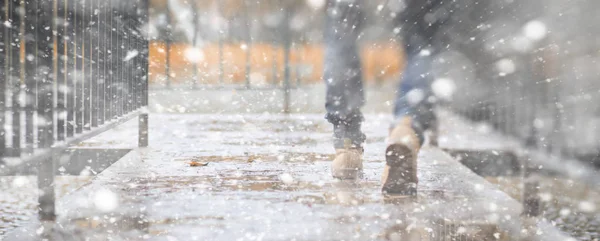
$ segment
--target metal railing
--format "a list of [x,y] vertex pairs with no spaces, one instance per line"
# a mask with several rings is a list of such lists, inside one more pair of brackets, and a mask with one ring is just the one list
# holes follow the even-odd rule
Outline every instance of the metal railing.
[[[521,159],[523,183],[524,216],[540,216],[539,185],[537,178],[542,167],[556,166],[553,171],[568,175],[571,160],[579,158],[578,168],[587,168],[585,156],[596,157],[597,166],[600,147],[598,127],[600,120],[599,88],[597,63],[600,46],[594,39],[600,34],[599,17],[594,13],[600,5],[597,1],[585,0],[570,4],[553,0],[547,1],[534,0],[509,2],[485,1],[469,5],[471,9],[455,17],[456,21],[444,27],[444,33],[449,39],[448,44],[454,52],[443,56],[447,66],[441,75],[454,81],[457,86],[453,102],[449,103],[452,109],[474,120],[488,122],[498,130],[521,141],[524,150],[518,150]],[[597,180],[579,173],[576,177],[592,187],[600,184]]]
[[463,73],[452,78],[457,84],[457,96],[451,106],[456,110],[473,119],[489,121],[498,129],[519,139],[525,144],[561,156],[576,158],[586,153],[597,154],[600,148],[599,133],[596,128],[600,121],[600,107],[597,91],[600,85],[596,78],[598,71],[594,63],[598,58],[599,45],[590,38],[584,38],[579,36],[599,36],[600,28],[596,23],[599,18],[592,14],[599,5],[596,1],[584,0],[574,4],[567,4],[560,1],[533,1],[498,2],[486,1],[472,5],[473,9],[465,14],[457,17],[456,23],[448,25],[446,35],[450,37],[449,45],[460,53],[461,58],[447,58],[455,63],[447,69],[462,67]]
[[54,162],[70,146],[83,141],[135,117],[139,117],[139,146],[148,146],[148,115],[144,109],[148,104],[148,42],[145,36],[149,15],[147,0],[112,0],[108,1],[88,0],[2,0],[0,8],[0,136],[0,174],[10,172],[11,166],[5,162],[14,158],[19,163],[38,163],[38,175],[40,214],[41,220],[53,220],[55,216],[54,178],[55,174]]

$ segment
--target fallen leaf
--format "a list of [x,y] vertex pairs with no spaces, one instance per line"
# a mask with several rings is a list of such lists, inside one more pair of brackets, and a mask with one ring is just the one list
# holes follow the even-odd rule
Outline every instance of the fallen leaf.
[[207,161],[206,163],[202,162],[193,161],[189,162],[189,165],[192,167],[199,167],[206,166],[208,165]]
[[247,162],[250,163],[254,162],[256,160],[260,158],[257,156],[248,156],[248,158]]

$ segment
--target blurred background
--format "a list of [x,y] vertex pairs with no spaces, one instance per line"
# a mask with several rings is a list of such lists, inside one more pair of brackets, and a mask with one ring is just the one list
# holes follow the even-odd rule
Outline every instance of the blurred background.
[[[151,52],[152,59],[151,66],[152,75],[151,82],[161,84],[174,83],[225,84],[250,82],[254,86],[281,84],[284,74],[285,61],[284,56],[286,40],[291,44],[289,63],[291,73],[290,82],[308,84],[319,83],[322,76],[323,56],[323,36],[325,0],[303,1],[257,1],[237,0],[215,1],[180,1],[152,0],[151,35],[153,40]],[[403,65],[402,51],[395,39],[389,10],[382,9],[378,1],[368,1],[365,6],[370,16],[365,19],[368,23],[364,36],[360,41],[364,41],[362,52],[365,75],[365,80],[377,82],[397,77]],[[166,71],[167,54],[170,65],[168,75]]]
[[[473,120],[489,122],[502,131],[518,138],[527,144],[588,162],[597,163],[600,144],[598,125],[600,110],[600,86],[598,66],[598,51],[600,27],[595,13],[600,4],[594,0],[556,1],[487,1],[463,0],[445,4],[438,16],[448,15],[437,39],[447,48],[437,56],[433,73],[438,81],[438,90],[449,107]],[[174,85],[202,88],[228,85],[252,87],[303,86],[320,85],[323,69],[323,32],[326,1],[322,0],[253,1],[249,0],[198,1],[184,0],[151,0],[150,33],[150,84],[159,88]],[[364,23],[359,41],[365,82],[370,86],[395,85],[403,68],[404,56],[399,35],[401,27],[393,21],[406,7],[402,1],[376,0],[363,2]],[[385,101],[375,98],[370,105],[383,105]],[[285,76],[285,67],[289,67],[289,76]],[[393,97],[394,88],[386,88],[390,92]],[[290,58],[284,57],[287,50]],[[322,107],[317,105],[313,112]],[[289,51],[285,46],[289,42]]]

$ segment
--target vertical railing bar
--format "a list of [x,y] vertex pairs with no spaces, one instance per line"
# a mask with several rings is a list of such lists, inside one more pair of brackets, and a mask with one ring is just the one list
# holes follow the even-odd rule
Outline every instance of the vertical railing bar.
[[138,19],[139,21],[138,13],[139,15],[138,8],[138,0],[133,0],[133,9],[136,11],[131,14],[134,14],[130,17],[131,25],[133,29],[131,34],[130,47],[136,54],[131,61],[131,70],[130,79],[131,95],[130,93],[131,98],[129,101],[130,107],[130,111],[136,110],[137,106],[137,86],[135,81],[138,74],[138,62],[140,54],[137,44],[137,37],[139,34],[139,26]]
[[500,121],[503,123],[504,128],[503,128],[505,132],[510,132],[511,122],[512,121],[511,117],[514,116],[513,113],[513,94],[511,90],[510,89],[511,82],[505,78],[503,78],[504,83],[504,87],[503,89],[504,93],[502,95],[504,99],[503,102],[506,109],[505,114],[503,117],[503,120]]
[[[170,63],[171,59],[172,29],[172,23],[171,10],[169,5],[169,1],[167,1],[166,4],[166,19],[167,23],[165,45],[165,73],[166,87],[170,89],[171,83]],[[216,4],[219,5],[219,3]]]
[[[131,52],[132,50],[132,55],[135,54],[130,61],[129,72],[129,90],[128,95],[129,99],[127,101],[129,107],[128,112],[134,111],[135,107],[135,100],[136,94],[135,90],[136,90],[134,81],[137,69],[136,61],[139,56],[139,52],[136,53],[137,49],[136,43],[137,27],[136,28],[137,22],[137,12],[131,12],[129,18],[130,25],[132,29],[130,33],[129,42],[129,47]],[[137,9],[136,0],[133,3],[133,9]]]
[[[10,25],[3,25],[6,27],[5,32],[5,43],[6,48],[5,59],[5,74],[6,78],[5,81],[7,95],[5,96],[7,115],[11,113],[12,107],[12,94],[13,90],[12,77],[12,49],[12,36],[14,20],[12,17],[14,9],[13,4],[13,0],[9,0],[5,2],[6,12],[5,16]],[[5,135],[6,135],[5,152],[4,151],[5,156],[13,156],[14,149],[12,144],[13,140],[12,118],[11,120],[6,119],[6,122],[8,122],[8,130]],[[10,147],[8,146],[10,141]]]
[[74,54],[73,85],[72,90],[74,94],[74,100],[73,104],[74,110],[74,116],[75,120],[74,125],[75,134],[81,133],[80,129],[82,126],[80,110],[81,112],[81,93],[80,89],[81,79],[81,70],[82,72],[81,63],[81,33],[80,29],[81,21],[81,16],[79,16],[79,4],[81,4],[81,0],[71,0],[75,2],[74,3],[72,10],[74,14],[74,29],[73,29],[75,37],[73,41],[75,45],[73,50]]
[[303,49],[302,45],[295,45],[295,47],[294,49],[296,53],[297,59],[295,63],[294,70],[296,82],[295,85],[298,89],[301,85],[301,77],[302,79],[301,72],[301,60],[300,54],[302,49]]
[[117,113],[116,117],[119,117],[123,115],[123,95],[125,83],[123,74],[125,68],[124,63],[124,50],[123,48],[125,40],[125,34],[123,30],[124,26],[123,21],[123,15],[121,9],[123,7],[123,3],[124,2],[120,1],[116,8],[118,13],[117,17],[118,21],[117,30],[116,28],[119,43],[117,47],[118,49],[117,54],[118,52],[118,57],[117,61],[118,65],[117,72],[118,73],[117,78],[118,84],[116,89],[117,91],[117,98],[116,96],[117,104]]
[[91,128],[98,127],[98,102],[99,98],[98,87],[98,74],[99,58],[98,60],[99,52],[99,43],[98,26],[101,24],[97,21],[98,19],[97,14],[98,0],[93,0],[88,4],[90,5],[89,10],[90,21],[91,23],[90,37],[91,41],[90,52],[91,65],[90,72],[90,87],[91,103],[90,108],[91,114]]
[[[192,47],[194,48],[198,48],[197,44],[199,35],[199,17],[197,0],[191,0],[191,6],[193,21],[193,28],[194,34],[193,32]],[[193,71],[192,84],[192,88],[195,89],[197,88],[198,80],[199,76],[198,69],[199,66],[198,61],[194,61],[193,64],[194,68]]]
[[134,0],[133,7],[135,10],[131,18],[131,24],[133,29],[134,29],[131,35],[131,49],[137,52],[136,56],[132,60],[130,81],[131,85],[131,93],[130,107],[130,111],[137,109],[137,87],[136,83],[138,72],[138,62],[140,55],[139,49],[138,48],[138,44],[137,40],[140,33],[140,28],[138,12],[138,0]]
[[112,62],[113,54],[113,49],[112,16],[112,1],[107,1],[105,8],[105,18],[107,22],[106,32],[106,36],[105,38],[107,42],[105,46],[105,80],[104,87],[105,91],[104,96],[105,97],[103,105],[105,106],[104,111],[104,123],[108,122],[111,118],[111,96],[110,96],[112,89],[112,68],[113,60]]
[[136,72],[137,74],[135,78],[136,88],[137,88],[136,95],[137,104],[136,105],[136,109],[139,109],[142,105],[142,100],[143,88],[142,84],[144,56],[143,42],[143,36],[144,32],[142,27],[144,26],[143,15],[143,9],[144,5],[142,0],[135,1],[138,3],[136,7],[137,11],[138,32],[136,44],[136,49],[138,49],[139,55],[136,59]]
[[51,98],[50,110],[52,121],[52,126],[48,127],[51,129],[52,133],[51,139],[54,144],[57,139],[57,128],[58,120],[57,122],[58,113],[57,109],[58,105],[58,87],[59,83],[58,72],[59,72],[58,63],[60,56],[57,51],[58,47],[58,31],[60,23],[58,4],[60,0],[51,0],[52,4],[52,13],[51,15],[52,19],[50,27],[52,37],[51,42],[52,46],[50,49],[52,61],[51,70],[52,85],[51,86],[52,100]]
[[[520,76],[513,77],[511,81],[511,86],[509,90],[512,93],[513,97],[511,100],[512,102],[512,116],[513,122],[512,120],[510,128],[513,135],[518,136],[517,128],[523,123],[519,122],[521,121],[521,115],[520,111],[521,109],[522,99],[521,90],[522,92],[521,86],[519,86],[521,78],[522,78],[521,73],[516,73]],[[518,59],[518,57],[514,58]]]
[[75,135],[76,121],[76,91],[77,55],[77,45],[76,41],[77,39],[76,18],[74,10],[76,6],[76,0],[65,0],[70,3],[67,7],[67,10],[70,17],[69,28],[70,33],[72,37],[69,39],[71,43],[70,46],[69,53],[71,61],[70,65],[70,69],[68,77],[68,105],[67,132],[67,137],[71,137]]
[[[218,28],[218,58],[218,66],[219,68],[218,73],[218,77],[219,85],[223,86],[224,82],[224,49],[223,32],[222,25],[219,25]],[[222,10],[221,1],[216,1],[217,12],[222,15]]]
[[115,82],[115,91],[114,95],[115,103],[115,113],[114,118],[118,118],[121,114],[122,108],[122,96],[123,80],[122,76],[123,64],[123,56],[122,52],[123,38],[122,27],[123,29],[122,22],[122,17],[121,12],[122,2],[118,1],[116,6],[114,7],[116,15],[115,18],[117,24],[115,28],[116,38],[117,42],[116,49],[116,66],[115,73],[116,71]]
[[[54,37],[48,38],[54,35],[55,22],[54,14],[56,10],[52,0],[43,0],[41,1],[35,1],[40,4],[36,6],[34,13],[37,17],[36,26],[35,30],[39,38],[35,38],[39,43],[36,56],[37,62],[39,89],[39,102],[37,111],[38,117],[39,134],[40,142],[43,148],[49,148],[53,143],[53,101],[54,97],[52,93],[54,84],[53,77],[54,71],[52,68],[54,60],[54,55],[53,48]],[[55,173],[54,164],[55,158],[60,153],[52,153],[50,157],[40,162],[38,176],[38,186],[41,191],[39,197],[39,216],[41,221],[52,221],[56,219],[55,208],[54,173]]]
[[[144,108],[148,106],[148,96],[149,66],[149,36],[142,36],[143,48],[141,59],[143,64],[142,67],[143,72],[142,73],[143,77],[139,80],[142,84],[142,95],[141,104]],[[139,117],[138,128],[138,147],[147,147],[149,143],[148,133],[149,125],[149,117],[147,112],[143,112]],[[149,19],[150,15],[149,9],[150,7],[149,0],[142,0],[143,5],[142,9],[143,13],[143,20],[142,22],[149,23]],[[147,25],[142,25],[148,28],[150,27]],[[146,33],[149,31],[146,29]]]
[[103,2],[103,15],[105,23],[103,38],[104,46],[103,54],[104,59],[103,68],[103,91],[102,112],[103,112],[102,116],[103,123],[106,123],[110,116],[110,86],[111,56],[112,54],[110,53],[112,45],[112,26],[110,8],[110,1],[107,2]]
[[39,37],[38,41],[39,45],[37,58],[38,60],[38,70],[40,74],[38,80],[39,86],[38,91],[40,91],[38,106],[38,124],[39,132],[38,136],[41,140],[42,148],[50,148],[54,142],[54,95],[55,75],[54,62],[55,58],[54,53],[54,39],[55,19],[54,15],[56,10],[54,6],[54,0],[44,0],[39,2],[38,13],[36,14],[39,18],[37,30]]
[[101,124],[100,111],[101,91],[102,93],[101,84],[101,65],[102,57],[101,44],[104,39],[100,37],[101,22],[100,18],[101,12],[101,1],[96,0],[92,6],[92,11],[91,15],[96,23],[94,27],[94,34],[91,39],[96,39],[96,44],[92,50],[95,54],[94,55],[95,64],[94,71],[95,73],[92,77],[94,82],[93,86],[94,90],[93,93],[94,97],[92,107],[92,127],[97,127]]
[[91,85],[92,77],[91,73],[92,67],[92,56],[90,47],[93,47],[91,35],[91,19],[89,14],[90,10],[91,0],[83,0],[82,10],[83,20],[83,38],[84,42],[83,46],[84,59],[83,57],[84,65],[83,88],[83,130],[91,130],[91,118],[92,114],[91,107],[91,103],[93,96],[91,96]]
[[[131,59],[129,60],[128,77],[128,85],[129,89],[127,93],[128,98],[126,101],[128,107],[127,110],[128,113],[135,109],[135,98],[136,94],[134,81],[136,73],[136,61],[139,56],[139,52],[136,53],[137,50],[135,42],[138,28],[136,27],[137,21],[137,11],[129,12],[128,21],[131,29],[129,33],[128,44],[128,48],[131,53]],[[137,6],[136,1],[138,0],[133,0],[131,4],[129,5],[133,6],[127,8],[137,10]]]
[[75,125],[75,132],[78,134],[83,132],[83,112],[84,108],[83,103],[84,99],[83,92],[83,84],[85,80],[84,72],[85,72],[83,59],[85,56],[83,52],[84,48],[83,49],[84,41],[83,36],[85,32],[83,28],[82,10],[83,0],[77,0],[74,6],[75,24],[76,39],[75,58],[75,66],[76,66],[74,71],[75,75],[74,81],[75,85],[75,116],[76,120]]
[[[137,52],[131,61],[130,70],[130,100],[128,100],[129,104],[129,110],[130,112],[136,109],[137,87],[135,83],[136,78],[137,74],[137,63],[139,56],[139,51],[137,47],[137,38],[139,27],[137,27],[137,11],[131,18],[132,24],[134,28],[133,32],[131,33],[130,42],[130,47],[134,53]],[[134,9],[138,10],[137,9],[137,4],[134,4]],[[137,2],[137,0],[134,1]]]
[[[6,19],[11,25],[6,25],[5,36],[5,44],[6,48],[5,59],[5,72],[6,80],[5,78],[6,92],[5,100],[6,102],[6,110],[8,112],[6,116],[11,113],[12,107],[12,91],[13,87],[12,82],[12,49],[12,36],[14,20],[12,17],[14,9],[13,4],[13,0],[9,0],[5,2],[6,12]],[[6,134],[5,153],[4,151],[5,156],[13,156],[14,149],[12,145],[13,137],[12,130],[12,120],[6,120],[8,123],[8,128]],[[9,149],[9,143],[9,141],[11,145]]]
[[8,0],[12,3],[9,9],[11,9],[9,18],[12,22],[11,27],[11,33],[9,37],[11,42],[10,47],[11,51],[9,52],[10,58],[10,73],[9,71],[11,90],[12,126],[12,147],[10,155],[13,156],[19,156],[21,153],[21,108],[19,99],[21,91],[20,72],[20,50],[21,46],[20,35],[20,28],[22,19],[22,16],[17,16],[16,11],[21,8],[21,0]]
[[112,103],[112,118],[110,119],[115,119],[118,115],[118,102],[119,104],[118,96],[120,77],[119,73],[120,67],[120,53],[119,55],[120,49],[119,47],[120,45],[119,18],[118,9],[118,2],[112,6],[113,14],[112,19],[113,17],[113,30],[112,28],[114,40],[113,45],[114,50],[113,51],[113,58],[114,64],[113,62],[112,87],[112,91],[111,95]]
[[[144,43],[144,35],[143,30],[140,25],[140,30],[138,40],[138,48],[140,53],[140,57],[138,59],[138,76],[136,77],[136,81],[138,89],[138,95],[137,97],[138,101],[137,108],[139,108],[143,106],[142,101],[142,97],[144,93],[143,83],[144,73],[144,62],[145,64],[144,57],[144,50],[145,52]],[[144,14],[141,9],[139,18],[142,19]],[[144,0],[139,0],[140,2],[140,6],[138,7],[141,7],[146,6],[141,2]],[[143,26],[144,23],[140,21],[140,24]]]
[[[111,17],[112,21],[112,26],[111,31],[113,39],[112,48],[112,62],[111,85],[111,92],[110,96],[111,102],[111,120],[115,118],[117,111],[116,107],[117,103],[116,97],[118,80],[118,57],[119,59],[118,52],[118,22],[116,18],[118,17],[116,10],[115,10],[117,6],[113,4],[111,7],[112,15]],[[110,1],[113,2],[115,1]]]
[[[134,53],[135,55],[134,49],[135,50],[133,42],[135,33],[135,27],[133,21],[136,13],[129,11],[127,13],[127,24],[128,28],[127,33],[127,55],[129,55],[129,59],[127,62],[127,87],[125,103],[126,108],[124,113],[130,113],[133,108],[132,106],[134,93],[133,90],[133,85],[132,81],[135,68],[135,58]],[[128,3],[127,9],[132,9],[131,7],[135,5],[133,0]]]
[[[131,91],[130,84],[131,63],[131,59],[127,59],[130,53],[131,49],[130,43],[132,31],[130,27],[130,12],[124,12],[123,17],[124,28],[123,26],[124,34],[124,58],[122,59],[123,63],[123,78],[124,86],[121,97],[123,101],[122,106],[123,110],[121,115],[124,115],[129,112],[129,108],[130,92]],[[124,2],[125,6],[125,9],[129,9],[129,2]]]
[[[42,120],[45,116],[41,114],[45,98],[47,89],[46,76],[49,73],[42,71],[47,69],[49,64],[44,57],[45,54],[43,50],[45,50],[43,44],[49,44],[45,35],[40,35],[41,28],[45,28],[47,26],[38,18],[41,13],[40,8],[45,5],[40,6],[38,0],[33,3],[30,1],[26,4],[32,4],[30,13],[32,14],[31,19],[32,26],[27,26],[25,31],[30,31],[33,36],[33,40],[35,43],[32,49],[32,53],[26,53],[25,63],[32,62],[29,66],[31,69],[25,68],[25,77],[28,73],[31,77],[33,93],[26,101],[31,108],[26,115],[31,114],[30,118],[33,125],[35,109],[38,112],[36,117],[37,121],[37,141],[34,141],[34,134],[36,130],[32,127],[27,134],[31,136],[31,142],[28,152],[33,153],[33,142],[37,142],[38,147],[46,146],[45,130],[46,120]],[[39,43],[38,42],[39,39],[45,43]],[[26,37],[31,35],[24,33]],[[28,60],[32,57],[33,55],[33,60]]]
[[[134,68],[135,69],[133,78],[134,96],[134,104],[133,109],[135,110],[139,108],[141,103],[140,102],[140,98],[141,94],[140,91],[141,89],[139,84],[140,78],[140,72],[141,62],[140,58],[142,57],[142,53],[141,46],[139,40],[139,36],[142,32],[137,32],[138,36],[136,36],[134,44],[135,44],[134,48],[138,51],[138,55],[134,59],[135,63]],[[137,16],[136,14],[136,17],[139,21],[139,11]],[[141,6],[136,5],[136,9],[137,9]]]
[[118,38],[118,42],[117,49],[118,57],[117,78],[118,84],[116,88],[117,93],[116,94],[117,105],[116,106],[117,110],[116,117],[119,117],[123,115],[123,96],[125,83],[124,78],[124,71],[125,67],[124,64],[125,62],[123,61],[125,56],[123,47],[124,47],[125,38],[123,18],[123,14],[121,10],[123,6],[123,2],[119,1],[116,9],[118,14],[117,17],[118,21],[117,22],[118,24],[116,30]]
[[98,23],[94,18],[95,8],[95,4],[98,0],[90,0],[87,4],[87,12],[86,16],[88,16],[87,23],[88,21],[88,47],[87,47],[89,55],[88,60],[88,78],[87,82],[88,90],[88,103],[87,107],[89,120],[87,122],[88,129],[99,126],[97,124],[97,115],[96,111],[97,97],[96,91],[97,81],[97,72],[96,74],[97,64],[96,58],[97,52],[96,50],[97,46],[98,36],[96,35],[96,31]]
[[99,39],[100,47],[99,54],[100,60],[99,75],[100,80],[99,92],[100,90],[99,99],[99,125],[104,124],[106,119],[106,106],[107,98],[106,94],[107,90],[107,84],[106,86],[107,78],[106,69],[108,52],[107,54],[107,45],[106,41],[110,41],[108,40],[106,32],[107,26],[106,1],[97,1],[99,5]]
[[90,31],[89,35],[90,39],[90,45],[89,49],[90,53],[90,105],[90,124],[91,128],[98,127],[98,115],[97,111],[98,95],[98,72],[97,72],[99,63],[98,62],[99,39],[98,32],[98,27],[99,23],[97,20],[97,8],[98,0],[91,0],[88,5],[89,5],[89,11]]
[[87,114],[87,106],[86,104],[88,96],[87,95],[87,85],[88,81],[87,77],[88,67],[88,57],[87,48],[88,42],[86,37],[88,32],[87,29],[86,0],[79,0],[79,7],[78,11],[79,15],[79,22],[80,30],[79,34],[80,62],[81,74],[78,83],[80,83],[80,99],[77,101],[81,103],[80,104],[79,112],[80,116],[80,122],[78,125],[78,130],[82,133],[86,130]]
[[[131,78],[133,72],[133,68],[134,64],[133,63],[134,57],[129,56],[129,58],[125,64],[126,70],[125,68],[126,74],[125,78],[126,84],[126,90],[124,93],[124,109],[123,114],[129,113],[131,110],[131,102],[133,95],[132,91]],[[132,12],[126,11],[126,25],[124,30],[126,31],[126,46],[125,50],[126,54],[125,56],[131,55],[133,50],[131,41],[133,37],[134,32],[134,28],[132,25]],[[131,1],[127,3],[126,9],[130,9]]]
[[278,74],[278,58],[279,54],[278,53],[279,51],[277,47],[277,41],[274,39],[271,45],[272,65],[272,86],[276,87],[279,83]]
[[[122,25],[123,37],[123,42],[122,47],[123,55],[122,53],[123,58],[121,59],[122,63],[122,77],[123,85],[122,83],[121,101],[122,99],[121,107],[122,111],[121,112],[121,116],[126,114],[128,110],[127,98],[129,89],[129,78],[130,62],[126,60],[130,50],[129,47],[130,31],[132,30],[128,28],[128,16],[129,12],[124,12],[122,15],[123,27]],[[121,9],[123,9],[123,7],[127,8],[128,3],[122,2],[123,5]]]
[[[523,208],[522,214],[526,217],[537,217],[540,213],[540,203],[538,190],[539,183],[536,177],[536,169],[530,162],[529,157],[523,157],[523,168],[522,172],[523,184],[522,200]],[[529,54],[523,55],[525,63],[524,63],[525,68],[523,69],[524,75],[524,80],[529,80],[529,83],[533,84],[533,90],[529,89],[528,93],[533,93],[532,98],[527,102],[521,105],[528,109],[530,113],[531,112],[533,117],[527,119],[527,125],[530,126],[529,135],[525,137],[524,136],[526,148],[532,148],[538,145],[537,131],[533,123],[537,112],[536,106],[538,97],[538,89],[536,83],[539,80],[538,75],[535,74],[533,69],[534,65],[533,61],[535,58]],[[522,92],[524,97],[525,92]]]
[[82,81],[82,110],[81,108],[82,116],[82,132],[90,130],[90,117],[91,113],[89,109],[91,103],[90,102],[91,98],[90,93],[90,80],[89,76],[90,68],[91,61],[89,48],[91,41],[89,37],[90,27],[90,19],[88,13],[88,7],[90,0],[81,0],[82,2],[81,8],[82,22],[82,62],[83,74],[81,79]]
[[245,8],[244,12],[245,16],[246,26],[247,31],[246,48],[246,59],[245,74],[245,78],[246,88],[251,88],[250,78],[251,72],[251,66],[252,36],[252,20],[250,19],[250,15],[249,13],[251,9],[250,8],[251,5],[248,0],[244,0],[244,4]]
[[[122,34],[121,51],[121,59],[120,57],[121,65],[121,83],[120,102],[121,100],[120,107],[120,112],[119,116],[123,116],[126,112],[126,98],[128,85],[127,84],[128,66],[128,62],[125,61],[128,50],[128,40],[129,36],[126,19],[126,12],[120,10],[121,25],[120,29]],[[127,2],[121,1],[121,5],[119,9],[123,10],[126,6]]]
[[140,52],[139,65],[139,70],[137,80],[139,90],[138,99],[138,108],[143,107],[144,85],[145,67],[145,63],[147,59],[146,51],[147,51],[145,43],[145,35],[144,37],[145,32],[144,28],[145,20],[144,20],[146,12],[149,11],[144,8],[148,8],[144,2],[144,0],[139,0],[139,25],[140,23],[139,29],[138,44],[138,48]]
[[56,19],[58,25],[56,27],[56,35],[57,41],[56,45],[57,61],[56,73],[57,91],[57,124],[56,128],[57,136],[57,140],[61,141],[65,140],[66,108],[65,110],[66,83],[66,74],[67,72],[65,68],[67,59],[66,48],[67,44],[65,39],[66,35],[66,25],[67,21],[66,6],[64,8],[65,0],[57,0],[57,16],[61,16]]
[[139,74],[139,59],[141,56],[141,52],[139,48],[138,40],[140,32],[139,13],[139,9],[138,0],[135,0],[133,9],[135,10],[133,18],[134,20],[135,33],[132,36],[132,49],[137,50],[137,55],[132,60],[133,65],[132,66],[132,75],[131,79],[132,93],[131,106],[131,110],[134,110],[138,108],[138,91],[139,89],[137,83],[138,78]]
[[136,106],[136,100],[137,92],[136,94],[137,87],[136,89],[135,81],[137,73],[137,62],[139,55],[139,51],[137,48],[137,37],[139,28],[138,27],[138,11],[137,0],[133,0],[131,4],[132,5],[131,9],[135,10],[130,12],[129,13],[128,20],[130,28],[129,51],[131,51],[134,56],[130,59],[129,74],[129,90],[128,95],[129,99],[127,100],[128,104],[128,112],[135,110]]
[[283,21],[284,27],[284,39],[283,43],[284,47],[284,82],[283,86],[284,90],[284,102],[283,113],[290,113],[290,60],[291,42],[291,38],[290,19],[291,9],[287,3],[284,8],[284,23]]
[[[6,58],[8,57],[7,52],[8,52],[6,46],[9,46],[6,41],[7,40],[6,36],[8,35],[8,27],[3,24],[0,27],[0,164],[3,164],[3,159],[5,155],[6,151],[6,135],[5,126],[6,104],[6,91],[7,87],[6,82],[8,76],[7,73],[6,62],[7,64]],[[4,23],[8,22],[8,1],[4,2],[3,0],[0,4],[0,23]]]
[[140,0],[136,0],[136,22],[137,32],[135,40],[135,48],[138,52],[138,56],[136,56],[135,61],[135,73],[134,77],[135,95],[135,103],[134,110],[140,109],[141,105],[141,87],[140,83],[141,77],[141,68],[142,64],[143,52],[141,40],[143,33],[143,28],[142,30],[143,22],[141,21],[142,15],[141,8],[143,5]]
[[117,43],[116,38],[117,37],[115,31],[113,30],[115,27],[115,18],[114,1],[109,1],[110,5],[109,9],[110,13],[110,19],[111,23],[110,28],[111,37],[110,52],[111,52],[110,59],[110,70],[109,75],[110,73],[109,89],[108,98],[110,106],[109,109],[109,114],[108,119],[113,120],[116,112],[115,109],[115,102],[114,98],[115,88],[115,84],[114,86],[115,80],[116,70],[115,70],[117,62],[116,59],[117,58],[116,47]]
[[[149,61],[150,53],[150,45],[151,43],[149,35],[143,37],[142,41],[144,50],[144,55],[142,59],[143,60],[142,81],[142,99],[141,104],[144,108],[148,106],[148,87],[150,79],[149,69],[150,59]],[[148,23],[150,16],[150,5],[149,0],[143,0],[145,5],[143,9],[144,13],[144,22]],[[146,28],[146,34],[150,30],[148,25]]]
[[[75,0],[65,0],[65,11],[67,18],[66,33],[64,34],[70,38],[64,42],[67,55],[65,58],[66,82],[65,90],[67,94],[65,103],[67,115],[66,124],[66,136],[70,137],[74,136],[75,128],[75,96],[76,88],[75,90],[76,67],[76,26],[75,15],[73,11],[75,7]],[[73,63],[68,63],[70,58]]]
[[37,6],[37,1],[25,1],[25,13],[23,21],[24,27],[22,38],[25,45],[24,58],[22,58],[24,66],[22,70],[21,76],[23,76],[25,81],[25,97],[24,101],[25,107],[25,147],[24,151],[29,154],[33,153],[34,145],[34,116],[35,104],[38,92],[36,87],[37,79],[37,50],[38,46],[36,41],[39,37],[36,30],[37,18],[36,10]]

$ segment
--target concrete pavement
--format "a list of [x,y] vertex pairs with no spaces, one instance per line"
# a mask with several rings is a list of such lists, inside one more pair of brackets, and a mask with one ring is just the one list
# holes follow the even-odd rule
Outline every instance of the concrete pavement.
[[[150,148],[135,149],[101,173],[86,186],[60,200],[58,206],[59,221],[42,228],[36,222],[15,230],[5,240],[37,240],[44,236],[62,240],[511,240],[521,232],[520,204],[439,149],[426,146],[419,155],[419,195],[415,200],[385,198],[380,194],[379,180],[383,164],[384,143],[390,118],[386,115],[367,115],[364,129],[368,137],[366,148],[364,178],[356,182],[342,182],[332,179],[328,170],[332,152],[329,124],[319,114],[274,115],[270,114],[222,115],[186,114],[152,114],[150,121]],[[98,148],[126,148],[136,146],[135,123],[127,123],[84,144]],[[207,165],[195,167],[189,166],[192,161],[201,162]]]

